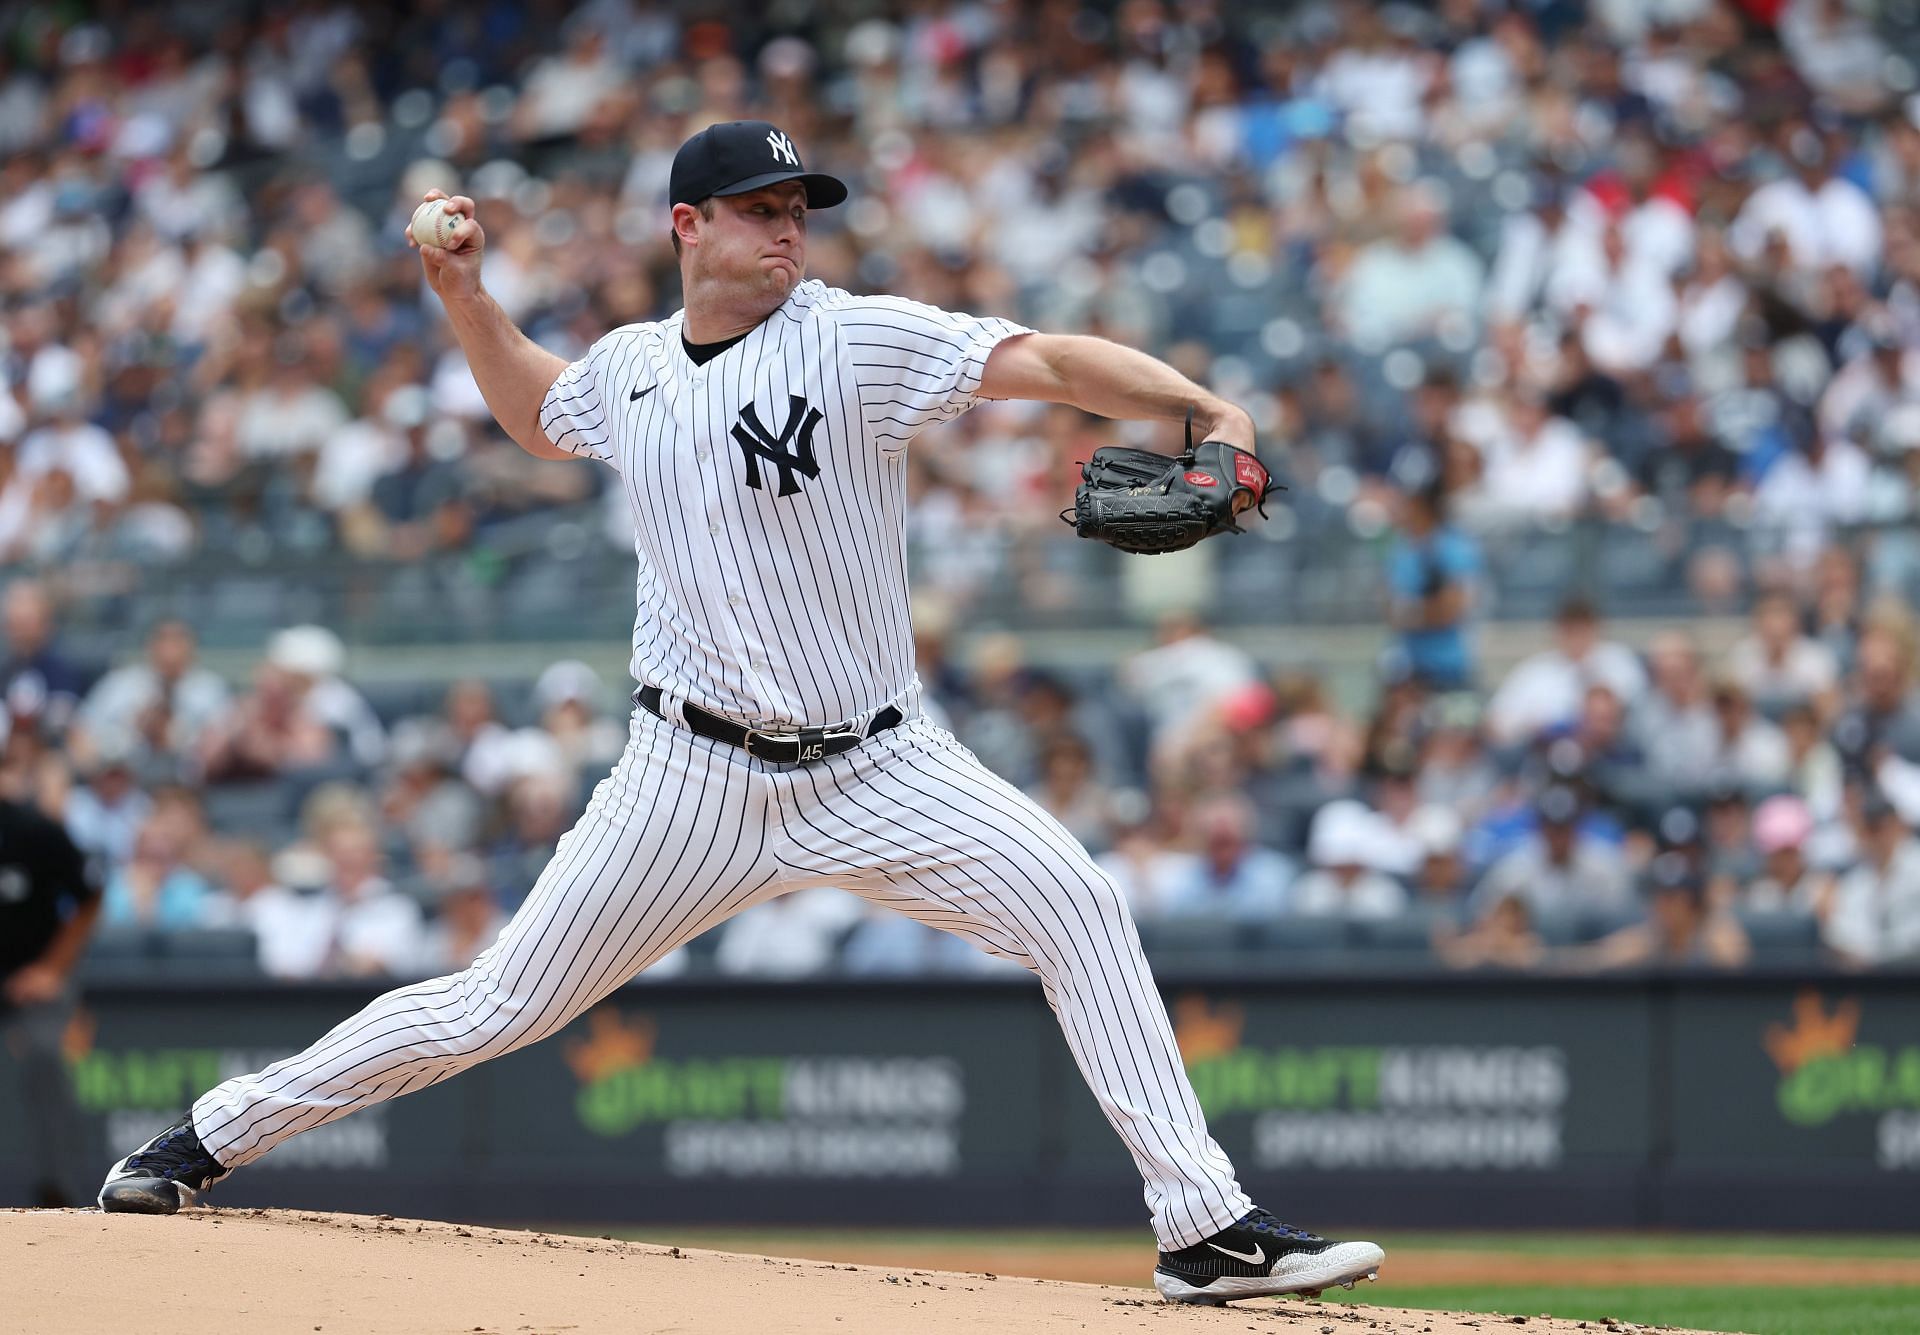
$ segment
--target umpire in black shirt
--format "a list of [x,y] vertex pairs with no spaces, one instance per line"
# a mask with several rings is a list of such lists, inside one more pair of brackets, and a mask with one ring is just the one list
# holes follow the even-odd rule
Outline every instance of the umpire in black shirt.
[[30,806],[0,799],[0,1049],[17,1072],[28,1134],[34,1204],[71,1205],[86,1198],[82,1180],[88,1147],[63,1058],[62,1039],[75,1004],[73,974],[99,911],[101,890],[84,857],[62,827]]

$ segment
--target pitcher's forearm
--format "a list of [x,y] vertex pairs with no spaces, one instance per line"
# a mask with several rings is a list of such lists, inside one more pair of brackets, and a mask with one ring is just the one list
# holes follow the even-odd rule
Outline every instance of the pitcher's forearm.
[[540,426],[540,407],[549,389],[568,364],[564,359],[538,346],[517,327],[489,294],[482,290],[473,295],[444,303],[450,325],[468,360],[470,370],[492,414],[507,433],[527,452],[541,458],[566,459],[574,457],[554,446]]
[[1033,399],[1070,404],[1090,413],[1119,420],[1181,420],[1193,409],[1195,439],[1219,439],[1250,452],[1254,447],[1253,422],[1244,410],[1199,385],[1168,364],[1143,352],[1093,336],[1033,334],[1008,338],[990,355],[981,391],[984,397]]

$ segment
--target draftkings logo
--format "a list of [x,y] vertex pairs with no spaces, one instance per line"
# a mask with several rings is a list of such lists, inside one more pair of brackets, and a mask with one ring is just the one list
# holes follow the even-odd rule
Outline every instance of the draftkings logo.
[[[64,1033],[62,1045],[77,1104],[85,1114],[98,1118],[107,1145],[137,1146],[169,1125],[204,1092],[230,1078],[262,1069],[291,1054],[291,1048],[136,1046],[101,1041],[98,1021],[88,1008],[77,1008]],[[385,1108],[374,1108],[295,1136],[256,1165],[265,1171],[385,1169],[389,1163],[387,1112]]]
[[1275,1168],[1527,1169],[1553,1167],[1562,1160],[1562,1112],[1568,1093],[1565,1053],[1553,1047],[1329,1045],[1258,1047],[1246,1043],[1244,1008],[1189,994],[1174,1002],[1174,1033],[1192,1084],[1209,1119],[1226,1123],[1238,1116],[1250,1117],[1254,1159],[1261,1167]]
[[1849,1114],[1878,1114],[1878,1159],[1883,1168],[1920,1168],[1920,1044],[1895,1048],[1857,1041],[1863,1012],[1858,998],[1836,1001],[1830,1011],[1818,990],[1806,989],[1793,1002],[1791,1023],[1769,1023],[1763,1035],[1763,1047],[1781,1074],[1776,1096],[1780,1112],[1791,1124],[1818,1128]]
[[601,1138],[621,1138],[653,1125],[661,1128],[666,1171],[683,1177],[876,1177],[945,1176],[959,1170],[959,1120],[966,1104],[963,1071],[949,1057],[715,1055],[680,1059],[657,1054],[658,1024],[649,1016],[623,1013],[609,1003],[588,1013],[586,1036],[567,1042],[564,1057],[580,1084],[574,1105],[582,1128]]

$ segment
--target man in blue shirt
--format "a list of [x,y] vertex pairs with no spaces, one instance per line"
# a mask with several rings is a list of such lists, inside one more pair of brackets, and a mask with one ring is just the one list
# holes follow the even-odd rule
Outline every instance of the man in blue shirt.
[[1445,523],[1445,492],[1437,481],[1404,498],[1400,529],[1387,554],[1387,578],[1391,595],[1390,620],[1398,633],[1398,648],[1412,676],[1433,690],[1451,690],[1471,687],[1474,674],[1473,650],[1468,625],[1474,586],[1481,568],[1480,552],[1470,538]]

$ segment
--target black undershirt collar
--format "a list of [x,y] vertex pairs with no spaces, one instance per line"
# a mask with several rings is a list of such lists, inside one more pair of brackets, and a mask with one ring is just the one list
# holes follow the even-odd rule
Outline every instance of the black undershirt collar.
[[683,333],[682,339],[683,349],[687,357],[696,365],[704,365],[754,332],[750,329],[732,337],[718,342],[697,344],[687,339]]

